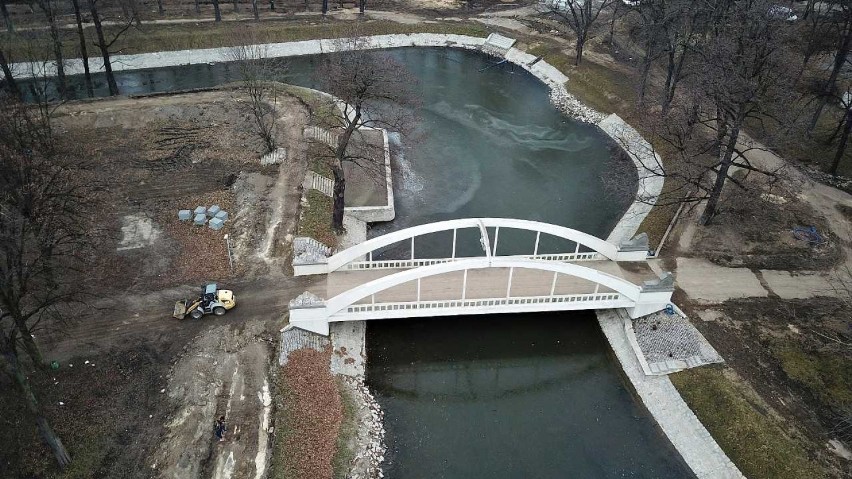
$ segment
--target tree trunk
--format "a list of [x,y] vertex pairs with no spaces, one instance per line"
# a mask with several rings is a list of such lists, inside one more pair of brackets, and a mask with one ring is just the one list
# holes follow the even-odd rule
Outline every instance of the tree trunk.
[[703,226],[709,225],[717,212],[718,204],[731,164],[739,132],[739,127],[734,127],[730,129],[729,139],[722,152],[720,152],[721,159],[718,172],[706,206],[699,220],[699,224]]
[[27,378],[21,369],[17,354],[13,351],[8,351],[9,346],[3,346],[4,368],[11,379],[13,379],[20,391],[30,413],[35,418],[37,427],[42,438],[46,445],[51,449],[58,464],[63,469],[71,463],[71,456],[65,448],[60,439],[53,430],[46,418],[40,404],[34,394]]
[[56,23],[56,19],[54,10],[52,0],[46,0],[41,6],[44,10],[48,23],[50,36],[52,40],[53,51],[56,64],[57,82],[57,86],[60,97],[63,99],[67,99],[67,82],[64,69],[64,60],[62,48],[61,34]]
[[199,0],[194,0],[194,4],[195,12],[196,14],[200,14],[200,4]]
[[119,94],[119,90],[111,67],[110,56],[107,44],[105,40],[102,26],[97,7],[97,0],[89,0],[90,9],[98,40],[97,44],[102,54],[104,68],[107,78],[110,95],[114,96]]
[[361,14],[365,13],[366,1],[367,0],[359,0],[359,11]]
[[5,23],[7,31],[10,33],[14,32],[14,26],[7,9],[7,0],[0,0],[0,13],[1,13]]
[[238,0],[233,0],[233,10],[236,14],[237,13],[239,12],[239,5]]
[[575,48],[576,55],[575,58],[575,66],[579,66],[581,63],[583,54],[584,44],[585,40],[581,40],[579,36]]
[[90,73],[86,39],[82,22],[82,17],[80,11],[80,7],[79,0],[71,0],[75,15],[80,45],[80,51],[84,69],[84,77],[87,94],[90,98],[94,96],[93,85]]
[[648,79],[650,72],[652,61],[650,54],[650,52],[646,52],[643,62],[637,96],[637,103],[639,107],[643,106],[647,87]]
[[21,333],[22,341],[27,354],[35,365],[38,367],[42,367],[45,363],[43,356],[38,346],[34,340],[26,325],[23,325],[23,327],[19,326],[18,329]]
[[10,67],[3,51],[0,48],[0,67],[5,77],[6,87],[10,94],[17,98],[23,100],[22,93],[13,75]]
[[831,73],[825,83],[821,93],[821,98],[818,104],[810,125],[807,131],[808,135],[812,133],[816,126],[823,110],[830,96],[833,91],[836,80],[846,61],[852,41],[852,19],[847,19],[845,26],[844,24],[843,38],[840,46],[836,52]]
[[165,12],[163,4],[163,0],[157,0],[158,11],[159,15],[164,15]]
[[332,227],[335,232],[340,233],[344,232],[343,223],[345,204],[345,178],[343,170],[341,166],[336,166],[332,169],[334,178],[333,199],[333,206]]
[[214,10],[215,22],[221,22],[221,14],[218,0],[212,0],[213,6],[214,6]]
[[845,115],[845,120],[840,140],[832,163],[829,169],[829,173],[833,176],[838,176],[838,169],[843,156],[845,152],[850,133],[852,130],[852,106],[847,108]]
[[253,15],[255,21],[259,21],[259,12],[258,7],[257,0],[251,0]]
[[322,12],[321,10],[322,15],[326,15],[328,11],[328,0],[322,0]]

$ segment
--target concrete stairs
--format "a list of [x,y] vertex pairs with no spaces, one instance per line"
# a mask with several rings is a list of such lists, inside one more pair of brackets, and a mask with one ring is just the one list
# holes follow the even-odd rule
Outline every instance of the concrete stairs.
[[306,175],[304,186],[307,189],[314,189],[319,191],[329,197],[333,197],[334,181],[332,180],[309,170]]
[[319,142],[334,148],[338,145],[338,135],[320,127],[316,126],[306,126],[303,131],[303,135],[307,140]]

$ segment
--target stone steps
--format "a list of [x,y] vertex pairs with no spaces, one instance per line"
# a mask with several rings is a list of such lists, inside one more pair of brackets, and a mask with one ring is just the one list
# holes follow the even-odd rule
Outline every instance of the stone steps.
[[296,237],[293,241],[294,264],[315,264],[325,262],[328,257],[332,255],[332,251],[329,247],[314,239],[309,237]]

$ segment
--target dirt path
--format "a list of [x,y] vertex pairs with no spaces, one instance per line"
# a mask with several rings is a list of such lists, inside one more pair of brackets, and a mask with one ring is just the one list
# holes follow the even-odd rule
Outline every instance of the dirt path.
[[[160,477],[173,478],[194,478],[207,477],[219,479],[262,477],[266,467],[268,454],[268,432],[271,404],[270,381],[267,375],[269,363],[273,355],[274,335],[262,321],[250,321],[237,328],[222,326],[208,331],[198,338],[175,365],[170,375],[167,395],[178,406],[172,415],[159,448],[153,458],[152,468],[158,469]],[[212,431],[215,417],[226,416],[227,432],[224,441],[216,441]]]
[[237,293],[238,306],[223,317],[208,316],[199,321],[187,320],[179,321],[171,317],[172,306],[176,300],[198,293],[198,285],[193,285],[101,301],[97,306],[101,310],[94,315],[63,329],[57,334],[45,334],[37,338],[45,345],[45,350],[50,351],[49,359],[63,360],[86,354],[92,355],[112,350],[136,347],[141,344],[162,345],[177,343],[174,347],[179,349],[202,331],[219,326],[230,325],[238,326],[249,321],[268,321],[282,327],[289,300],[306,290],[313,283],[312,279],[277,277],[231,282],[220,286],[232,289]]

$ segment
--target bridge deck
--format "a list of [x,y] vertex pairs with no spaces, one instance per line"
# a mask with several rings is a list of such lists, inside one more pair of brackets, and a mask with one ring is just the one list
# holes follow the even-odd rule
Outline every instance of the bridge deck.
[[[553,285],[553,273],[542,271],[516,268],[512,273],[511,291],[508,291],[510,268],[488,268],[468,271],[464,299],[505,298],[508,292],[511,297],[550,296]],[[321,297],[328,299],[376,279],[402,271],[398,269],[374,269],[354,271],[339,271],[328,274],[325,283],[319,283],[310,291]],[[420,301],[429,301],[461,299],[464,283],[464,271],[457,271],[423,278],[420,285]],[[630,262],[619,263],[606,260],[582,262],[582,266],[613,275],[639,285],[646,281],[659,278],[646,263]],[[367,297],[356,303],[391,303],[417,301],[417,281],[412,281],[375,294],[375,298]],[[594,292],[597,286],[600,293],[610,292],[610,289],[577,277],[559,274],[553,295],[585,294]]]

